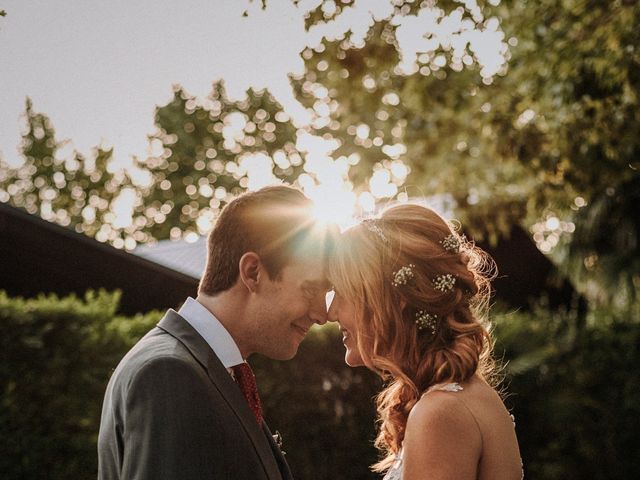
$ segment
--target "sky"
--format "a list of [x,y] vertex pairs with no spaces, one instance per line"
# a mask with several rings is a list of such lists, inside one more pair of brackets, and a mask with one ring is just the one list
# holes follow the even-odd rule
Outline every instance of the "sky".
[[[264,9],[261,0],[146,0],[124,1],[5,0],[0,6],[8,14],[0,22],[0,158],[13,167],[22,163],[18,148],[26,96],[32,99],[34,111],[46,114],[54,125],[57,141],[69,140],[60,158],[69,158],[72,148],[89,157],[94,146],[113,147],[115,167],[130,168],[132,155],[145,160],[151,153],[148,135],[154,132],[154,109],[172,99],[174,85],[179,84],[194,96],[207,97],[215,80],[223,79],[230,98],[241,99],[248,88],[268,89],[300,127],[314,116],[295,100],[288,75],[303,75],[305,65],[300,53],[308,46],[315,47],[325,38],[331,41],[349,35],[350,44],[361,46],[373,21],[387,19],[395,26],[400,59],[397,69],[406,74],[416,73],[426,53],[436,52],[441,46],[451,53],[451,67],[456,70],[477,61],[486,81],[505,65],[506,44],[497,19],[484,19],[476,0],[457,0],[458,6],[445,12],[437,7],[422,6],[417,13],[396,12],[393,0],[355,0],[332,19],[305,30],[304,15],[320,6],[328,19],[336,10],[332,0],[268,0]],[[316,164],[315,178],[305,175],[298,179],[306,195],[324,205],[327,214],[341,211],[348,217],[351,210],[337,207],[359,204],[368,211],[374,208],[376,198],[394,197],[408,172],[399,155],[389,153],[394,167],[373,173],[366,191],[357,200],[348,181],[348,159],[333,159],[331,142],[306,134],[297,137],[308,168]],[[247,160],[266,167],[254,169],[254,188],[275,181],[270,158],[252,158]],[[130,220],[133,200],[122,193],[118,203],[127,214],[118,214],[124,223]],[[442,53],[426,58],[441,68],[448,62]],[[367,138],[371,132],[366,125],[358,126],[358,137]],[[403,145],[388,145],[392,149]]]
[[[11,165],[18,161],[17,147],[20,139],[20,118],[27,96],[32,98],[35,110],[47,114],[55,127],[58,139],[71,139],[81,153],[99,144],[114,145],[116,158],[131,155],[143,155],[147,147],[147,134],[152,133],[154,108],[169,101],[172,95],[172,85],[181,84],[192,94],[203,96],[208,94],[215,79],[224,78],[229,95],[239,99],[248,87],[267,88],[304,121],[303,112],[296,110],[287,75],[291,72],[301,74],[304,67],[300,54],[310,38],[304,29],[304,11],[317,5],[318,1],[302,1],[297,8],[288,0],[271,0],[263,11],[259,1],[227,0],[164,0],[108,1],[86,0],[74,2],[58,0],[7,0],[1,5],[8,15],[0,20],[0,154]],[[241,16],[248,7],[249,16]]]
[[[0,157],[11,165],[19,164],[20,117],[24,110],[26,96],[31,97],[35,110],[49,116],[56,130],[58,140],[71,139],[76,149],[85,155],[96,145],[113,146],[116,161],[135,155],[145,158],[148,146],[147,135],[153,131],[154,108],[171,100],[173,85],[180,84],[191,94],[202,97],[209,95],[213,80],[224,79],[228,94],[233,98],[242,98],[249,87],[268,88],[299,125],[309,122],[309,115],[294,98],[288,75],[304,73],[304,63],[300,54],[308,46],[316,47],[324,37],[332,41],[350,30],[352,44],[363,40],[373,21],[391,17],[394,12],[394,0],[355,0],[334,19],[305,31],[304,15],[321,5],[327,16],[336,10],[333,1],[309,0],[269,0],[263,10],[261,0],[145,0],[125,1],[5,0],[0,7],[8,13],[0,20]],[[403,69],[417,68],[416,58],[420,52],[434,51],[441,42],[450,45],[454,50],[468,46],[489,77],[502,67],[504,44],[497,20],[489,19],[483,32],[476,30],[471,19],[482,20],[476,0],[458,0],[460,6],[446,15],[437,8],[423,8],[418,15],[394,16],[401,52]],[[461,52],[460,65],[471,57]],[[495,5],[500,0],[488,0]]]
[[[263,9],[261,0],[149,0],[123,1],[7,0],[0,6],[8,15],[0,18],[0,157],[11,167],[23,163],[19,151],[25,99],[30,96],[35,111],[47,114],[55,128],[57,141],[70,140],[59,152],[66,159],[74,149],[88,156],[94,146],[113,147],[114,167],[130,168],[132,156],[144,159],[151,153],[148,137],[154,130],[153,118],[156,106],[166,104],[173,97],[173,86],[179,84],[192,95],[207,97],[214,81],[223,78],[229,97],[240,100],[248,88],[267,88],[284,107],[298,126],[310,122],[311,116],[294,98],[288,75],[303,75],[305,66],[300,53],[308,46],[317,46],[323,38],[334,39],[350,29],[353,37],[363,39],[375,19],[388,18],[393,12],[393,0],[358,0],[335,19],[305,31],[304,15],[322,4],[323,11],[330,16],[336,4],[319,0],[269,0]],[[326,146],[308,138],[332,182],[315,192],[321,197],[329,187],[340,191],[333,198],[354,202],[352,193],[343,190],[344,172],[333,166]],[[123,192],[116,205],[123,223],[129,221],[133,200]],[[273,181],[273,173],[257,170],[257,186]],[[305,192],[311,195],[315,185],[309,185]]]

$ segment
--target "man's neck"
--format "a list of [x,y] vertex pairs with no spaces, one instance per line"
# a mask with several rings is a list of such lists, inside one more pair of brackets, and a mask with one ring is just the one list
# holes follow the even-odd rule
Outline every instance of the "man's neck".
[[204,294],[199,294],[196,299],[204,307],[213,314],[229,333],[238,347],[244,360],[252,353],[245,340],[246,334],[246,328],[244,316],[244,307],[247,303],[238,301],[237,296],[230,290],[211,296]]

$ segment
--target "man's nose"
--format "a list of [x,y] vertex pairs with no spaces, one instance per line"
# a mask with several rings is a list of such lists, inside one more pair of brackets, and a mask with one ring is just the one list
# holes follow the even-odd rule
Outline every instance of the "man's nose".
[[317,296],[312,303],[309,314],[310,318],[316,323],[320,325],[326,324],[328,318],[327,316],[328,314],[326,306],[324,294]]

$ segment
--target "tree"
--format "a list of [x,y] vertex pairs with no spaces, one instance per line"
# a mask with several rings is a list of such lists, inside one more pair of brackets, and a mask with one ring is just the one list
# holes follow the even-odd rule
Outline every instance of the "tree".
[[138,164],[140,168],[149,170],[152,177],[150,185],[142,190],[143,200],[137,208],[135,221],[150,237],[160,239],[207,232],[222,206],[259,179],[252,177],[257,171],[268,177],[278,178],[292,182],[302,171],[302,159],[296,147],[296,130],[288,116],[268,92],[249,90],[244,100],[232,101],[226,96],[223,81],[214,82],[212,93],[201,102],[179,87],[175,87],[173,100],[156,110],[157,132],[149,139],[157,154]]
[[[506,232],[514,217],[521,217],[523,208],[520,204],[532,182],[525,179],[522,167],[512,159],[500,157],[495,153],[496,145],[482,139],[493,134],[486,126],[482,91],[500,74],[505,74],[503,63],[508,57],[507,45],[502,39],[501,27],[490,7],[464,7],[456,2],[421,3],[398,2],[392,15],[373,24],[363,39],[351,34],[304,51],[308,73],[296,85],[299,98],[307,107],[317,106],[316,91],[326,89],[330,115],[319,133],[335,136],[341,144],[335,155],[357,154],[358,164],[349,172],[354,183],[362,191],[379,177],[387,178],[399,188],[390,188],[379,197],[417,196],[452,194],[463,215],[473,208],[474,214],[463,218],[477,237]],[[490,41],[499,65],[490,68],[477,50],[481,41]],[[424,41],[418,33],[426,33],[428,40],[423,49],[413,53],[407,43],[408,30],[414,42]],[[346,12],[349,2],[340,2],[334,17]],[[497,196],[505,208],[494,208]],[[440,33],[449,27],[450,35]],[[423,30],[410,32],[416,26]],[[317,19],[310,23],[317,26]]]
[[0,198],[43,218],[74,229],[104,241],[120,238],[119,230],[111,227],[116,219],[112,207],[126,181],[123,172],[111,172],[109,166],[112,159],[112,150],[96,147],[88,158],[76,151],[67,152],[70,141],[57,141],[52,123],[46,115],[35,111],[31,99],[27,98],[24,117],[25,125],[21,144],[22,164],[14,168],[2,162],[0,173]]
[[[568,251],[575,279],[593,279],[600,273],[597,290],[610,283],[616,292],[622,258],[630,268],[624,276],[631,290],[638,288],[640,265],[637,256],[639,222],[628,217],[638,190],[640,55],[640,35],[636,27],[640,18],[638,2],[550,1],[536,2],[490,2],[481,4],[449,2],[397,2],[394,16],[374,22],[363,40],[352,35],[326,41],[304,53],[308,72],[297,84],[300,99],[308,106],[316,105],[315,90],[326,88],[331,112],[321,131],[340,139],[340,152],[358,152],[359,164],[352,170],[354,182],[360,186],[374,177],[373,170],[392,169],[399,158],[411,170],[404,183],[410,195],[449,192],[455,199],[466,225],[471,225],[474,235],[496,237],[516,221],[530,227],[539,246],[548,253],[564,241],[569,247],[554,249],[558,260]],[[447,37],[427,36],[431,41],[406,69],[398,18],[418,18],[433,14],[439,27],[452,18],[474,23],[480,34],[497,35],[507,64],[488,76],[472,43],[457,44],[461,35],[455,32]],[[337,8],[329,15],[320,7],[309,19],[310,28],[345,11],[351,2],[335,2]],[[570,235],[575,229],[591,235]],[[604,201],[610,208],[600,208]]]
[[[144,160],[137,159],[134,169],[128,172],[112,170],[112,149],[96,147],[87,157],[76,151],[63,153],[70,143],[56,140],[54,127],[47,116],[34,111],[32,103],[28,98],[25,114],[26,127],[22,143],[23,164],[15,169],[3,164],[0,173],[0,198],[46,219],[75,229],[104,242],[131,249],[138,243],[207,232],[221,207],[247,188],[279,180],[293,183],[305,171],[303,153],[297,146],[297,129],[282,108],[268,92],[249,90],[244,100],[230,100],[225,93],[222,81],[214,83],[211,95],[200,101],[179,87],[175,87],[173,100],[156,111],[156,133],[149,138],[153,154]],[[130,211],[134,211],[131,221],[122,221]]]
[[3,168],[2,186],[14,205],[20,205],[33,214],[37,213],[44,217],[52,215],[53,210],[52,202],[56,199],[58,189],[64,180],[64,169],[62,163],[56,156],[59,144],[55,138],[55,131],[48,117],[40,113],[34,112],[31,100],[27,97],[24,118],[25,124],[22,136],[21,149],[24,159],[24,163],[16,169]]

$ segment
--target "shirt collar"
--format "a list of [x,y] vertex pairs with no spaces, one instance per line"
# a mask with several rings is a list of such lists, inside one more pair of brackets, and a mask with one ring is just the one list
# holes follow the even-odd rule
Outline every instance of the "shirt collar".
[[222,324],[212,313],[196,300],[189,296],[178,312],[200,335],[209,345],[226,369],[242,363],[244,360],[238,347],[232,337]]

